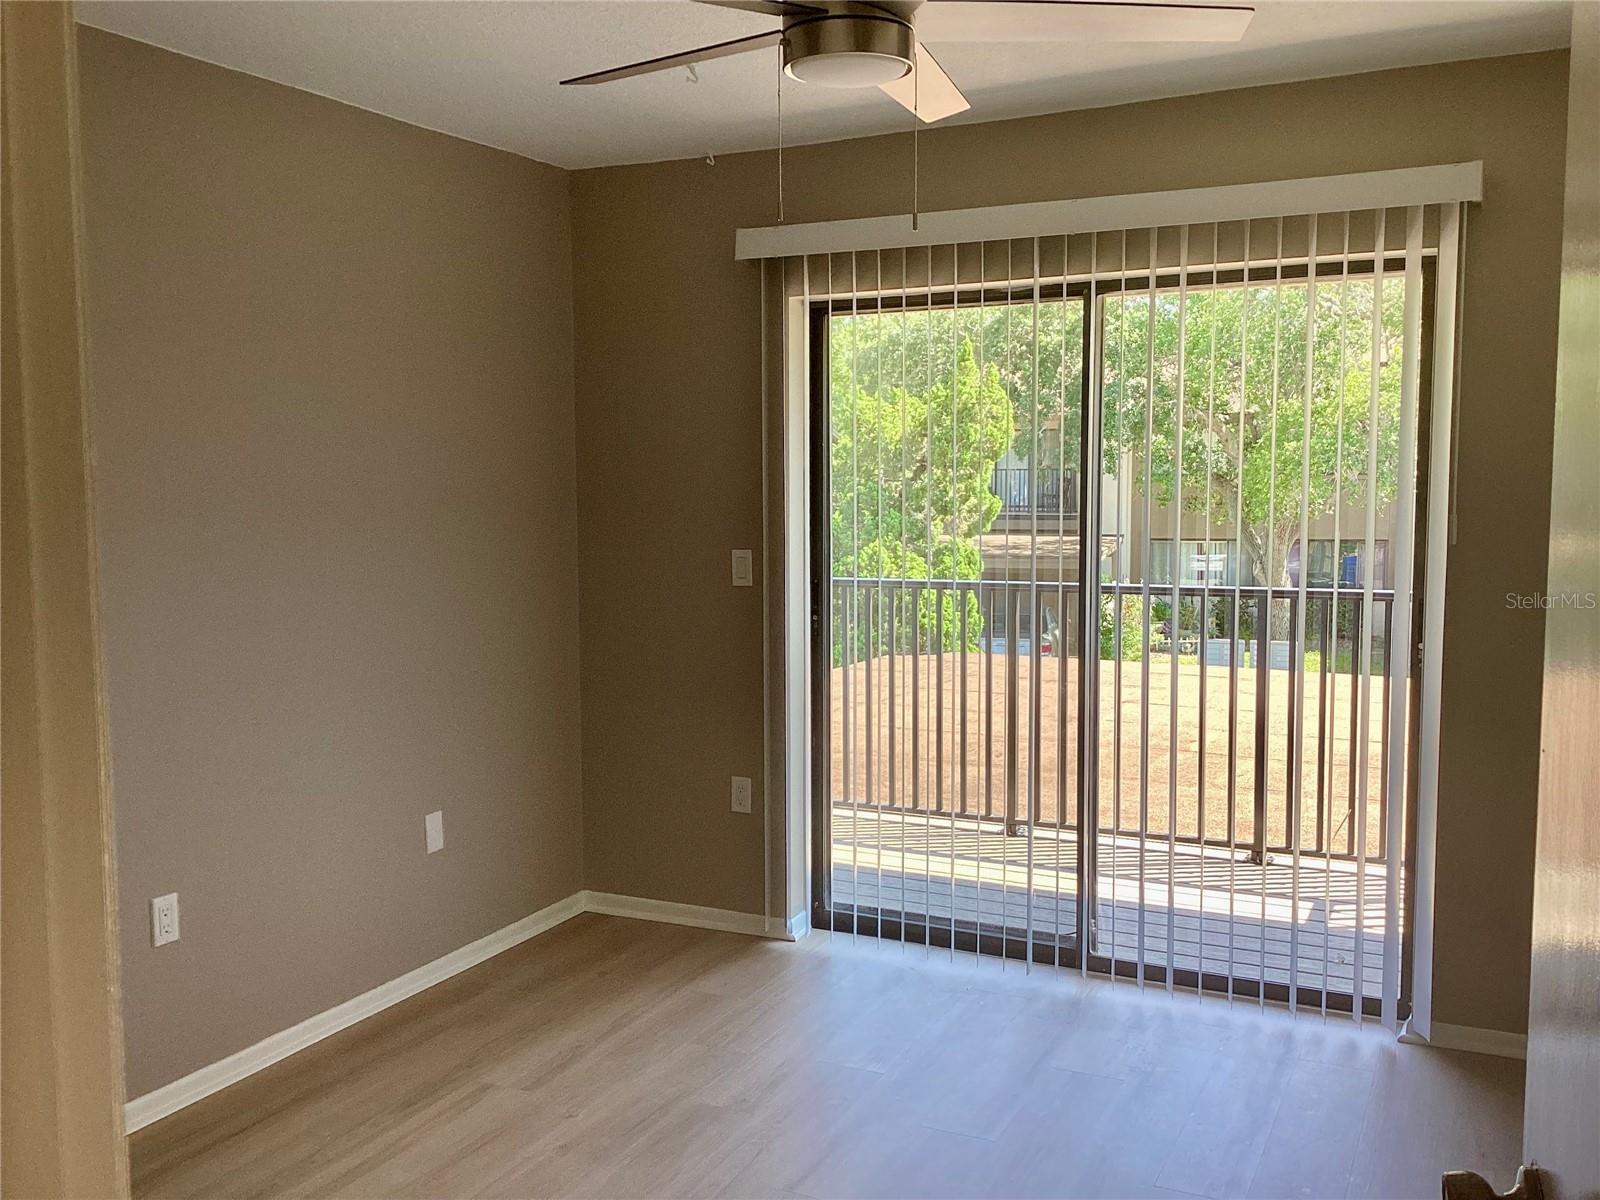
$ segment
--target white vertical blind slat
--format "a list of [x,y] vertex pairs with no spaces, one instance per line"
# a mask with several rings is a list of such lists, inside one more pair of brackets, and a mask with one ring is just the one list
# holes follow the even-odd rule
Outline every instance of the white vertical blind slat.
[[1423,208],[1413,206],[1406,213],[1405,277],[1400,400],[1399,455],[1393,521],[1395,534],[1389,551],[1395,585],[1387,650],[1389,703],[1386,830],[1385,940],[1382,963],[1381,1018],[1387,1028],[1398,1026],[1400,959],[1400,907],[1408,746],[1413,560],[1414,501],[1416,476],[1416,429],[1421,358]]
[[1235,466],[1236,488],[1233,518],[1235,530],[1234,583],[1230,613],[1229,648],[1229,720],[1228,789],[1229,807],[1228,954],[1227,993],[1231,1002],[1234,994],[1236,935],[1238,769],[1237,758],[1239,744],[1238,711],[1240,639],[1243,577],[1245,560],[1243,536],[1244,520],[1245,427],[1244,413],[1248,395],[1248,328],[1251,288],[1250,283],[1252,226],[1247,220],[1243,225],[1244,250],[1240,307],[1239,421]]
[[1452,461],[1458,282],[1458,249],[1464,229],[1460,204],[1441,205],[1433,334],[1425,582],[1421,654],[1424,666],[1420,679],[1416,854],[1413,1029],[1424,1038],[1431,1036],[1432,994],[1432,884],[1435,862],[1435,830],[1438,790],[1438,730],[1441,679],[1437,664],[1442,653],[1444,604],[1452,490]]
[[[1331,645],[1324,646],[1324,654],[1332,656],[1335,666],[1338,658],[1340,586],[1343,578],[1342,562],[1341,517],[1344,504],[1344,446],[1346,407],[1348,396],[1347,350],[1350,264],[1350,213],[1343,217],[1338,326],[1339,346],[1339,395],[1335,422],[1336,438],[1332,533],[1333,576],[1330,606],[1332,611],[1326,626],[1331,635]],[[1332,958],[1331,941],[1333,918],[1331,883],[1333,872],[1334,821],[1332,817],[1335,778],[1335,764],[1330,754],[1327,775],[1328,812],[1324,864],[1324,956],[1322,988],[1322,1013],[1325,1018],[1328,1010],[1328,968]],[[1331,734],[1339,704],[1338,693],[1339,672],[1335,670],[1329,674],[1329,727],[1323,734]],[[1360,988],[1356,988],[1353,993],[1359,1005]]]
[[[910,811],[925,811],[929,804],[930,774],[926,768],[928,763],[927,746],[931,732],[931,713],[926,706],[929,689],[924,682],[926,670],[922,613],[925,594],[920,585],[913,584],[908,595],[906,611],[911,649],[910,678],[908,689],[912,731],[908,755],[908,770],[911,780]],[[908,394],[910,382],[908,355],[911,330],[910,249],[901,248],[901,307],[898,316],[901,361],[901,391]],[[910,872],[907,855],[907,823],[903,816],[896,823],[899,832],[900,936],[903,951],[908,938],[908,887]],[[902,481],[910,477],[912,460],[907,457],[911,441],[907,406],[902,405]],[[906,497],[902,504],[904,524],[902,534],[903,542],[915,519],[910,492],[906,488]]]
[[[1087,443],[1090,455],[1079,462],[1079,505],[1080,564],[1095,569],[1079,571],[1080,670],[1086,682],[1079,695],[1100,695],[1099,608],[1099,545],[1089,540],[1099,536],[1103,468],[1096,436],[1103,413],[1100,378],[1102,350],[1098,287],[1099,235],[1090,234],[1090,279],[1083,317],[1088,351],[1087,376],[1081,420],[1088,426],[1087,437],[1080,439],[1080,447]],[[1089,768],[1078,781],[1077,823],[1079,840],[1087,840],[1088,851],[1080,850],[1076,862],[1085,864],[1088,877],[1077,880],[1079,975],[1087,978],[1089,960],[1094,949],[1099,911],[1098,892],[1100,776],[1098,730],[1089,731],[1081,724],[1086,715],[1080,710],[1080,761]]]
[[1180,672],[1179,665],[1184,497],[1183,489],[1186,369],[1186,351],[1189,247],[1189,226],[1179,228],[1176,376],[1173,465],[1174,470],[1172,552],[1170,559],[1170,611],[1168,735],[1167,912],[1165,982],[1168,993],[1173,992],[1178,961],[1177,939],[1176,852],[1180,730],[1179,719]]
[[1039,367],[1040,243],[1036,236],[1032,241],[1031,368],[1030,404],[1032,441],[1029,472],[1030,500],[1030,585],[1029,589],[1030,667],[1028,782],[1025,814],[1027,843],[1026,888],[1026,933],[1025,970],[1031,972],[1034,947],[1034,828],[1039,812],[1041,755],[1041,642],[1043,634],[1039,600],[1038,558],[1038,484],[1041,460],[1039,434]]
[[1197,821],[1200,850],[1198,856],[1199,901],[1197,966],[1195,983],[1197,994],[1204,991],[1206,968],[1205,910],[1206,884],[1206,843],[1208,832],[1205,807],[1207,788],[1207,753],[1209,749],[1208,706],[1209,660],[1206,652],[1211,610],[1211,564],[1213,529],[1214,467],[1211,451],[1215,434],[1217,323],[1220,294],[1216,287],[1220,246],[1220,224],[1212,222],[1211,289],[1209,300],[1207,394],[1205,458],[1206,470],[1203,537],[1207,561],[1202,576],[1198,647],[1199,666],[1197,783],[1196,788]]
[[1386,213],[1381,209],[1374,213],[1375,227],[1371,340],[1367,410],[1367,445],[1364,507],[1365,515],[1361,573],[1361,622],[1360,667],[1357,677],[1358,694],[1357,784],[1356,788],[1358,855],[1354,949],[1353,1018],[1358,1024],[1364,1020],[1361,998],[1364,993],[1366,876],[1372,675],[1371,671],[1374,630],[1374,599],[1377,455],[1383,335],[1382,326]]
[[1305,707],[1304,665],[1306,658],[1307,588],[1310,570],[1309,521],[1311,426],[1314,379],[1318,281],[1315,260],[1318,237],[1317,214],[1309,216],[1308,251],[1312,259],[1307,272],[1304,379],[1302,384],[1301,449],[1298,542],[1300,549],[1294,629],[1291,636],[1290,685],[1294,692],[1293,723],[1289,738],[1292,751],[1286,819],[1292,849],[1289,990],[1290,1011],[1297,1011],[1299,987],[1301,846],[1304,824],[1304,788],[1303,784]]
[[[866,639],[863,643],[864,677],[861,682],[865,693],[864,782],[869,799],[872,787],[871,734],[871,620],[866,623]],[[860,470],[856,407],[852,398],[852,433],[851,442],[853,563],[860,563]],[[856,332],[858,320],[858,298],[856,256],[852,253],[850,260],[851,343],[849,384],[853,398],[856,391]],[[854,942],[859,936],[859,904],[860,888],[858,855],[852,855],[851,936]],[[861,620],[859,570],[852,570],[851,624],[858,626]],[[861,796],[857,794],[852,780],[852,829],[859,839]],[[853,723],[855,719],[854,707],[846,704]]]
[[[960,672],[959,770],[960,812],[965,813],[968,800],[968,690],[967,686],[968,596],[966,591],[958,588],[956,592],[959,618],[959,650]],[[957,395],[959,371],[960,255],[958,246],[952,243],[952,294],[950,403],[952,411],[951,448],[951,494],[956,495],[957,475]],[[957,910],[956,875],[957,842],[956,805],[952,803],[950,822],[950,949],[952,962],[956,953]]]
[[1148,230],[1148,290],[1146,310],[1145,436],[1143,453],[1144,539],[1140,570],[1141,634],[1142,647],[1140,667],[1140,763],[1138,840],[1137,949],[1136,972],[1140,988],[1145,987],[1148,958],[1146,947],[1146,834],[1149,827],[1150,777],[1149,773],[1151,646],[1151,593],[1153,489],[1152,484],[1155,393],[1155,357],[1157,294],[1158,230],[1153,227]]

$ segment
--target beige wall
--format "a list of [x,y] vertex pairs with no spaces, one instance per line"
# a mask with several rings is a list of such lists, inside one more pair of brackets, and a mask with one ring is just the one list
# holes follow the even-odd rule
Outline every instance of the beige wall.
[[[581,887],[576,565],[568,179],[564,172],[85,28],[80,33],[87,225],[86,268],[106,664],[117,810],[129,1095],[139,1095],[488,933]],[[181,894],[182,940],[151,949],[147,901],[171,890]],[[423,815],[443,808],[447,849],[424,855]]]
[[[1451,554],[1447,610],[1435,1020],[1511,1031],[1525,1028],[1543,621],[1537,613],[1506,608],[1507,591],[1539,591],[1545,575],[1567,57],[1551,53],[1372,74],[931,131],[921,139],[922,205],[929,210],[1335,173],[1483,158],[1487,203],[1473,212],[1468,246],[1460,430],[1459,539]],[[732,261],[733,229],[775,221],[775,158],[761,153],[578,172],[574,179],[574,223],[586,869],[590,887],[755,912],[762,908],[762,824],[728,812],[728,776],[762,774],[762,620],[760,592],[728,587],[728,548],[758,545],[762,530],[759,269]],[[910,137],[898,136],[791,149],[784,156],[787,218],[797,221],[903,212],[909,202]]]

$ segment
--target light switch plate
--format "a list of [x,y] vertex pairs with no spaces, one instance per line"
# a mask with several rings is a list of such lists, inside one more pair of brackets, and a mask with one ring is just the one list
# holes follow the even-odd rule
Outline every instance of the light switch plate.
[[752,809],[752,780],[747,777],[732,777],[732,793],[731,808],[733,812],[738,813],[749,814]]
[[444,845],[444,838],[442,820],[442,811],[436,811],[425,815],[425,830],[426,852],[430,854],[442,850]]
[[178,896],[175,892],[151,899],[151,929],[153,946],[159,947],[178,940],[180,936]]
[[748,549],[734,549],[732,553],[732,585],[739,587],[748,587],[753,586],[753,560],[752,551]]

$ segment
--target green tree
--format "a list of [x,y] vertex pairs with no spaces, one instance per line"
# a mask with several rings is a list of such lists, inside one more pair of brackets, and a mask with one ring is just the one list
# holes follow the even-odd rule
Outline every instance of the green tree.
[[909,309],[889,314],[835,317],[831,342],[833,379],[853,376],[856,388],[874,395],[896,386],[919,394],[948,381],[954,345],[966,345],[983,368],[999,380],[1011,402],[1013,424],[1010,449],[1023,458],[1034,459],[1035,432],[1060,422],[1067,445],[1067,467],[1075,466],[1083,379],[1083,302],[1075,297],[1040,300],[1036,332],[1031,298],[1025,303],[992,303],[963,307],[957,317],[948,310]]
[[[1396,279],[1384,284],[1379,325],[1377,392],[1372,394],[1374,285],[1370,277],[1323,279],[1315,285],[1309,425],[1305,407],[1307,310],[1313,291],[1303,282],[1188,290],[1180,307],[1176,291],[1157,292],[1153,312],[1148,292],[1113,293],[1102,300],[1098,352],[1104,473],[1130,473],[1134,493],[1164,507],[1178,501],[1180,439],[1182,510],[1209,513],[1211,527],[1241,543],[1243,582],[1282,584],[1304,506],[1310,522],[1342,503],[1358,508],[1366,496],[1370,435],[1375,453],[1374,505],[1380,509],[1393,499],[1397,485],[1402,288]],[[830,334],[834,571],[843,578],[979,578],[978,538],[992,525],[1001,505],[988,486],[995,466],[1008,450],[1040,467],[1076,469],[1084,388],[1084,304],[1075,296],[1033,301],[1026,301],[834,316]],[[931,642],[938,614],[931,596],[921,595],[917,623],[898,618],[875,588],[871,601],[856,595],[835,617],[836,655],[848,624],[857,653]],[[949,648],[959,636],[959,617],[947,597],[943,636]],[[975,643],[982,630],[976,599],[968,598],[968,638]],[[1241,637],[1252,621],[1241,613]],[[1106,612],[1102,631],[1117,624]]]
[[[835,359],[831,371],[831,536],[834,577],[895,580],[980,578],[982,565],[976,540],[996,518],[1001,503],[988,486],[995,465],[1012,441],[1012,407],[996,366],[980,368],[970,342],[944,347],[946,362],[954,355],[954,369],[922,374],[915,389],[888,382],[889,374],[881,368],[867,378],[852,369],[864,357],[862,343],[874,336],[872,359],[889,339],[877,323],[909,324],[917,318],[898,314],[835,318],[831,331]],[[836,662],[848,636],[854,656],[933,645],[943,604],[943,646],[948,649],[959,645],[961,615],[950,592],[919,593],[917,621],[908,620],[895,589],[843,588],[834,618]],[[967,595],[968,645],[976,645],[983,626],[975,595]],[[911,348],[902,329],[894,331]],[[921,350],[927,363],[926,335]]]
[[1120,656],[1124,661],[1141,661],[1145,645],[1142,597],[1133,595],[1123,595],[1119,605],[1113,595],[1102,595],[1100,599],[1099,656],[1102,660],[1114,660]]
[[[1229,528],[1238,514],[1247,583],[1286,583],[1288,552],[1299,533],[1302,499],[1309,521],[1324,516],[1341,502],[1360,505],[1366,493],[1370,435],[1376,440],[1375,508],[1390,503],[1397,488],[1403,288],[1393,279],[1383,286],[1376,401],[1371,392],[1374,285],[1370,278],[1321,280],[1316,284],[1309,426],[1305,406],[1308,288],[1305,283],[1189,291],[1183,305],[1182,509],[1192,513],[1210,510],[1214,527]],[[1103,469],[1109,474],[1131,469],[1135,492],[1166,506],[1178,498],[1179,299],[1176,292],[1158,292],[1153,321],[1149,293],[1113,297],[1105,304],[1103,342]],[[1307,459],[1309,486],[1301,494]]]

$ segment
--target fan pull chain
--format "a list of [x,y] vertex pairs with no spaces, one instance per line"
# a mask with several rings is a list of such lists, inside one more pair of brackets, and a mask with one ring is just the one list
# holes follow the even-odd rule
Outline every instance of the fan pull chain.
[[912,230],[916,231],[919,226],[919,194],[920,172],[919,147],[920,120],[920,74],[913,63],[913,183]]
[[783,62],[783,43],[780,41],[780,52],[778,56],[777,87],[777,198],[778,215],[777,219],[779,224],[784,223],[783,170],[783,117],[782,94]]

